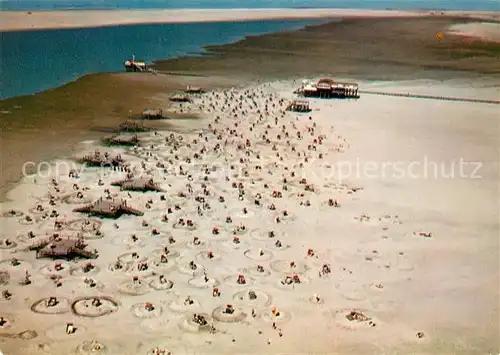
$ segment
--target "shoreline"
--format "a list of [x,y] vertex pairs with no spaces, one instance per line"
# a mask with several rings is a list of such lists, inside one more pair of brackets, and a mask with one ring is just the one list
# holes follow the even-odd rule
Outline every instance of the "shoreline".
[[376,10],[354,9],[335,9],[313,8],[311,9],[198,9],[154,10],[85,10],[23,11],[0,11],[0,32],[78,28],[88,28],[129,25],[183,23],[212,22],[245,21],[268,20],[339,18],[381,18],[385,17],[394,18],[401,17],[444,16],[465,17],[477,19],[487,19],[500,22],[499,12],[489,11],[444,11],[422,10]]
[[[484,59],[479,63],[470,59],[473,53],[490,55],[495,49],[485,53],[484,45],[462,52],[469,45],[450,35],[441,42],[436,41],[435,33],[443,31],[458,20],[439,16],[409,19],[403,18],[390,20],[380,19],[354,19],[314,26],[296,31],[253,36],[232,44],[205,47],[206,56],[184,57],[154,63],[154,68],[161,72],[168,72],[173,75],[158,75],[135,73],[91,74],[59,87],[33,95],[11,98],[0,102],[0,123],[3,129],[2,143],[4,148],[0,196],[19,180],[21,164],[26,161],[50,160],[49,151],[61,151],[56,146],[74,146],[87,137],[96,135],[91,126],[99,125],[115,127],[129,117],[131,111],[135,117],[146,107],[168,107],[168,96],[184,89],[187,84],[215,89],[221,81],[226,85],[294,77],[299,78],[318,76],[349,77],[355,80],[382,81],[390,82],[402,80],[427,79],[443,80],[461,78],[477,82],[492,79],[500,73],[492,71],[495,67]],[[398,32],[414,27],[416,34],[406,39],[420,43],[424,37],[424,45],[414,47],[419,55],[408,57],[406,44],[398,41]],[[310,52],[317,55],[317,66],[311,67],[307,60]],[[127,100],[122,100],[131,84],[137,93]],[[388,35],[374,37],[373,27]],[[448,61],[449,55],[464,57],[459,61]],[[337,59],[337,64],[333,73],[330,60],[324,58]],[[356,45],[367,42],[377,43],[377,47]],[[331,39],[325,47],[323,37],[326,33]],[[364,58],[374,56],[375,67]],[[36,144],[46,144],[43,152],[36,148]],[[101,92],[97,93],[94,87],[101,87]],[[378,57],[381,53],[386,53],[384,57]]]

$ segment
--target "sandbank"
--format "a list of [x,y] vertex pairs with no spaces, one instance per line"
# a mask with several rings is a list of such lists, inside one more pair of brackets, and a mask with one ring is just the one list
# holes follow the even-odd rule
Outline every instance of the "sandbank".
[[496,42],[500,42],[500,23],[486,22],[479,23],[458,24],[450,26],[449,33],[456,35],[468,37],[474,37],[482,39],[486,41]]
[[[418,11],[376,10],[342,9],[181,9],[177,10],[119,10],[37,11],[30,12],[12,11],[0,11],[0,31],[11,31],[95,27],[142,24],[179,23],[208,22],[246,21],[290,19],[327,18],[337,17],[348,18],[401,17],[412,17],[428,15],[440,15],[446,12]],[[452,12],[453,16],[465,16],[485,18],[495,16],[495,13],[483,12]]]

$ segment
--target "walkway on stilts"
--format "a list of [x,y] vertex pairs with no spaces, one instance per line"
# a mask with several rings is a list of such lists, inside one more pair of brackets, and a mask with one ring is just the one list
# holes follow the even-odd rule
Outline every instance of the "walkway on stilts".
[[480,103],[487,104],[500,104],[500,100],[485,99],[471,98],[455,97],[441,96],[427,95],[411,93],[384,92],[382,91],[360,90],[359,91],[360,94],[365,94],[380,95],[389,96],[404,97],[413,98],[428,99],[449,101],[468,102]]

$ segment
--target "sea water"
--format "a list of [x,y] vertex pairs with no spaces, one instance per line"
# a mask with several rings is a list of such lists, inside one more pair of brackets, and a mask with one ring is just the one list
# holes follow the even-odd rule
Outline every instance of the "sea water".
[[123,62],[133,55],[150,63],[155,60],[170,58],[190,54],[200,54],[204,46],[233,42],[241,39],[248,35],[254,35],[285,30],[295,30],[309,24],[321,23],[326,20],[289,21],[277,20],[268,21],[200,23],[137,25],[76,29],[0,32],[1,53],[0,68],[0,99],[16,96],[30,94],[56,87],[89,73],[124,71]]

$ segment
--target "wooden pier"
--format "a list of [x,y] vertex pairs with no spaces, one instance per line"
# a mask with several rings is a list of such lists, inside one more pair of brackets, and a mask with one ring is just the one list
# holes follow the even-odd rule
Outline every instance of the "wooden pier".
[[163,114],[163,113],[162,109],[154,109],[148,108],[150,109],[146,109],[141,112],[141,117],[142,119],[151,120],[157,120],[164,119],[165,117]]
[[132,208],[127,205],[127,201],[122,199],[120,201],[105,199],[101,197],[96,201],[88,205],[82,207],[76,208],[72,211],[76,212],[87,213],[91,215],[102,217],[114,218],[118,218],[124,214],[131,214],[141,216],[145,213],[136,209]]
[[104,166],[112,167],[116,167],[125,165],[125,161],[122,158],[120,154],[115,156],[111,156],[107,151],[103,155],[99,150],[95,150],[93,154],[89,154],[77,160],[80,163],[85,164],[90,167],[106,167]]
[[310,112],[311,110],[309,103],[307,100],[293,100],[287,107],[287,111],[300,112]]
[[45,238],[30,245],[28,249],[37,251],[36,257],[39,258],[47,257],[52,258],[63,258],[70,259],[78,257],[89,259],[94,259],[98,257],[98,253],[97,250],[88,250],[87,245],[82,238],[72,238],[68,237],[64,238],[60,237],[48,237],[50,238]]
[[428,95],[412,93],[385,92],[381,91],[362,90],[361,93],[365,94],[378,95],[400,97],[414,98],[425,99],[440,100],[449,101],[464,102],[468,102],[488,104],[500,104],[500,100],[484,99],[473,98],[455,97],[446,96]]
[[139,142],[138,136],[136,134],[132,136],[120,135],[104,138],[103,141],[104,143],[109,145],[128,146],[134,146],[138,144]]
[[112,186],[120,186],[120,190],[135,191],[143,191],[141,192],[152,191],[163,192],[164,190],[157,185],[151,178],[144,177],[144,178],[134,178],[117,181],[111,183]]
[[305,84],[294,92],[301,96],[307,97],[330,98],[359,98],[359,91],[358,84],[354,83],[344,82],[338,82],[328,78],[324,78],[313,84]]

